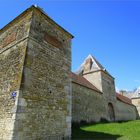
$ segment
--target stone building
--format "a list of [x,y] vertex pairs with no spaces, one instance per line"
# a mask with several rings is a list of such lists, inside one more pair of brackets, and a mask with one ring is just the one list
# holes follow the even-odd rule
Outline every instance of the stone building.
[[98,122],[103,120],[112,121],[120,121],[135,120],[137,117],[137,112],[136,108],[132,103],[130,99],[119,94],[115,92],[115,84],[114,79],[109,73],[93,56],[89,55],[85,60],[76,74],[73,73],[71,74],[72,78],[72,116],[73,122]]
[[39,8],[32,6],[7,25],[2,29],[0,31],[0,140],[27,140],[66,139],[70,139],[71,133],[71,79],[69,75],[71,68],[71,40],[73,36],[62,28],[49,17]]
[[97,60],[90,55],[85,61],[77,74],[71,73],[71,40],[73,36],[61,27],[39,8],[32,6],[25,11],[12,21],[0,30],[0,140],[47,140],[69,140],[71,137],[71,126],[72,122],[79,122],[83,121],[90,122],[97,122],[106,119],[110,121],[127,120],[132,120],[136,119],[136,109],[134,105],[132,105],[130,101],[122,96],[115,94],[115,88],[114,79],[101,65]]

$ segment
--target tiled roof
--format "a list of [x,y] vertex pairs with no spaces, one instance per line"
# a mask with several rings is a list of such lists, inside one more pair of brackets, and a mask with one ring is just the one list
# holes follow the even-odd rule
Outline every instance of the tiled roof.
[[128,98],[118,93],[116,93],[116,95],[117,99],[121,101],[130,105],[133,105],[131,99]]
[[97,89],[94,85],[89,82],[88,80],[81,76],[71,72],[70,77],[71,75],[72,81],[73,82],[86,87],[96,91],[100,93],[103,93],[101,91]]

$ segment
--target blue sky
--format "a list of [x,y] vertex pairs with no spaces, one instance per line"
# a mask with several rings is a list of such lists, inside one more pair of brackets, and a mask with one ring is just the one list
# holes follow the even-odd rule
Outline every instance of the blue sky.
[[86,0],[76,0],[78,1],[70,0],[36,0],[0,0],[0,29],[27,8],[34,4],[36,4],[42,8],[51,17],[59,24],[75,36],[73,40],[72,47],[72,70],[75,71],[87,56],[91,54],[115,77],[116,87],[120,89],[125,89],[132,90],[140,85],[140,23],[140,1],[111,1],[102,0],[104,1]]

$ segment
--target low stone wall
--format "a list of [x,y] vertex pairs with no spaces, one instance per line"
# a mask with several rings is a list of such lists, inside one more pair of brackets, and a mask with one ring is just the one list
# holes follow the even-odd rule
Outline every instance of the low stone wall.
[[72,121],[78,123],[83,122],[98,122],[104,117],[105,111],[104,106],[104,102],[102,96],[102,94],[88,88],[75,83],[72,83]]
[[138,117],[140,117],[140,102],[140,97],[136,98],[133,98],[131,99],[133,104],[135,105],[138,111],[138,115],[139,115]]
[[135,106],[127,104],[121,101],[117,100],[115,107],[115,120],[118,121],[122,121],[135,120],[137,117],[137,111]]

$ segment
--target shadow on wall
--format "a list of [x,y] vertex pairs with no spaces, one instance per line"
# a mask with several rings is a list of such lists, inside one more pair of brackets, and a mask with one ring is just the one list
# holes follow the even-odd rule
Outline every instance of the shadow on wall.
[[78,126],[74,125],[72,129],[72,140],[116,140],[122,136],[120,135],[114,135],[101,132],[91,132],[80,129],[80,126],[76,125]]

